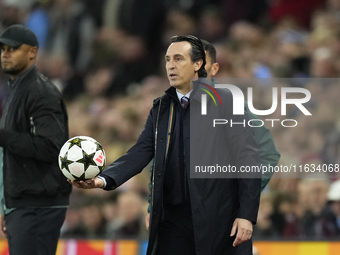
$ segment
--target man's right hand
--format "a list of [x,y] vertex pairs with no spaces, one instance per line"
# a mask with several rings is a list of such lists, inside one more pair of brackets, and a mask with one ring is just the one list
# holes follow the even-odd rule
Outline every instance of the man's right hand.
[[68,182],[74,186],[78,188],[85,189],[102,188],[104,187],[104,183],[103,180],[97,177],[94,178],[90,180],[84,181],[79,181],[69,180],[68,178]]

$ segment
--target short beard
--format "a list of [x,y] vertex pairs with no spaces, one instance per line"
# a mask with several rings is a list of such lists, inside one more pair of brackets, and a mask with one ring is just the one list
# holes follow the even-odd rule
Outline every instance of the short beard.
[[18,75],[19,74],[24,70],[24,66],[17,66],[19,65],[15,66],[11,68],[7,69],[3,67],[2,68],[2,72],[9,75],[14,76]]

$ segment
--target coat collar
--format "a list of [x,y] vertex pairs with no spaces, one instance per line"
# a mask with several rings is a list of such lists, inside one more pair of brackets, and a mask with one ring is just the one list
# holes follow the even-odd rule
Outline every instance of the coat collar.
[[193,90],[193,91],[190,97],[190,100],[195,100],[199,102],[201,102],[201,96],[202,92],[205,93],[202,89],[206,89],[210,90],[209,87],[213,87],[214,89],[214,85],[212,81],[206,78],[201,78],[192,82]]
[[23,80],[30,77],[34,74],[36,73],[37,68],[35,64],[32,65],[32,66],[28,68],[25,72],[15,77],[14,80],[8,80],[9,87],[12,89],[13,89],[18,86],[21,82]]
[[[200,89],[207,89],[207,86],[215,87],[213,81],[206,78],[201,78],[199,79],[194,81],[193,80],[191,85],[193,90],[190,96],[190,100],[196,100],[200,102],[201,102],[201,98],[202,90]],[[175,87],[171,87],[166,90],[164,95],[154,100],[154,105],[157,105],[160,101],[161,100],[166,100],[163,102],[166,102],[170,100],[174,100],[179,103]]]

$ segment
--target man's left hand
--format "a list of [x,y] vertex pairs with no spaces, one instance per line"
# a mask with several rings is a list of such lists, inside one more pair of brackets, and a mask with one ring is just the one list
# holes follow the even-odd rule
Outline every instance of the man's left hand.
[[233,246],[235,247],[240,244],[246,241],[250,240],[253,231],[253,227],[252,223],[248,220],[239,218],[236,218],[233,224],[233,225],[230,236],[233,236],[237,233],[235,240],[234,239]]

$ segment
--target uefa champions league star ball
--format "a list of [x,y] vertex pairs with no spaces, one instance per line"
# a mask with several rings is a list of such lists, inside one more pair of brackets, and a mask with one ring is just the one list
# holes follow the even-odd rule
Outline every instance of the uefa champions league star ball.
[[94,139],[90,137],[84,136],[77,136],[68,140],[62,147],[59,154],[58,158],[59,166],[64,176],[71,180],[79,181],[81,180],[85,181],[93,178],[100,174],[103,170],[105,166],[105,159],[106,161],[105,153],[100,143]]

